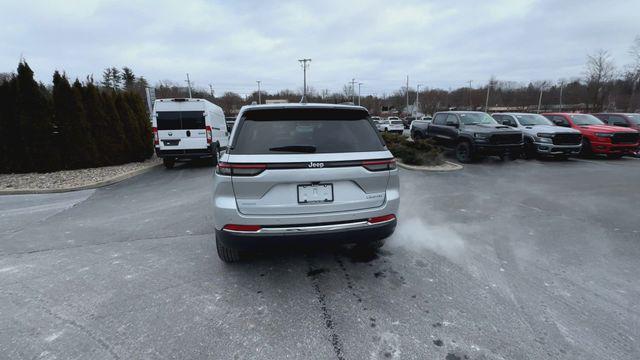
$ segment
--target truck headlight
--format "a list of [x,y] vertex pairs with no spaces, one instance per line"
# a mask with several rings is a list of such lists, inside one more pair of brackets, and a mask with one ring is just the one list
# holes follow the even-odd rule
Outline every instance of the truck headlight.
[[552,143],[553,141],[553,134],[547,133],[539,133],[537,134],[538,140],[539,142],[548,143]]

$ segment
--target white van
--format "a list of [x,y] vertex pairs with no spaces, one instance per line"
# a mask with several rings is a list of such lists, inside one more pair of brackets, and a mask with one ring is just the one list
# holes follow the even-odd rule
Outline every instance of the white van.
[[177,160],[204,158],[213,158],[212,165],[217,165],[220,151],[227,149],[229,132],[227,128],[223,111],[220,107],[204,99],[188,98],[172,98],[170,99],[157,99],[154,103],[152,121],[155,149],[157,156],[163,158],[164,167],[172,168]]

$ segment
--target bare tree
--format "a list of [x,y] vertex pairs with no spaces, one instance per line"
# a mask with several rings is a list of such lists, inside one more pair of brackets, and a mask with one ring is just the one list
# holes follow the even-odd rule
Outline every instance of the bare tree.
[[628,111],[633,111],[637,106],[637,102],[635,98],[637,88],[640,82],[640,35],[637,35],[635,38],[633,43],[629,50],[629,54],[631,55],[632,59],[630,74],[632,91],[630,99],[628,106]]
[[601,49],[587,56],[586,73],[586,82],[588,87],[589,97],[593,104],[595,111],[600,111],[603,106],[604,100],[607,96],[607,85],[613,80],[615,73],[615,66],[611,57],[606,50]]

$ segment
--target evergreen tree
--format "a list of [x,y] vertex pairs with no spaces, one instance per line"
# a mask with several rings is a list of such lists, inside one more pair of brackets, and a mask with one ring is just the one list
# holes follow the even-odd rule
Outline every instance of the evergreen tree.
[[[65,169],[73,169],[87,167],[91,167],[95,165],[95,147],[92,134],[86,119],[86,114],[82,102],[81,94],[76,88],[72,88],[65,75],[61,75],[56,71],[53,77],[53,89],[52,94],[54,107],[53,112],[54,120],[58,127],[60,142],[60,151]],[[77,86],[81,88],[81,84],[76,80]]]
[[125,96],[135,116],[135,122],[137,123],[140,140],[139,143],[140,147],[137,151],[139,161],[150,158],[153,154],[154,149],[153,146],[153,135],[152,135],[150,118],[145,103],[137,94],[133,93],[127,92]]
[[123,141],[125,141],[127,145],[126,152],[126,162],[135,161],[139,161],[141,157],[139,154],[142,148],[140,132],[139,126],[138,126],[135,115],[130,107],[123,93],[115,93],[115,105],[123,128],[124,134]]
[[33,171],[43,172],[58,169],[60,164],[57,149],[54,145],[56,141],[55,129],[51,121],[49,104],[44,87],[35,82],[32,71],[26,62],[22,61],[18,66],[16,102],[16,118],[19,129],[19,135],[23,145],[24,156],[16,167],[16,171],[26,172]]
[[18,140],[18,133],[15,118],[15,76],[1,79],[0,86],[0,137],[5,140],[0,142],[0,173],[9,173],[13,171],[14,165],[14,160],[21,155],[21,146]]
[[116,158],[117,144],[113,144],[111,136],[109,134],[111,130],[107,116],[104,107],[104,101],[98,89],[89,78],[86,84],[82,89],[82,98],[88,124],[96,149],[95,166],[104,166],[116,163]]
[[127,91],[133,91],[136,81],[136,77],[133,72],[129,67],[123,67],[122,70],[122,81],[124,85],[124,89]]
[[111,67],[111,77],[114,91],[115,90],[120,90],[122,87],[122,75],[119,69],[115,67]]
[[111,150],[111,164],[121,164],[127,162],[128,145],[126,140],[122,123],[115,104],[115,100],[116,92],[112,90],[108,90],[101,93],[102,103],[102,107],[106,116],[106,121],[108,125],[107,130],[104,136],[107,135]]

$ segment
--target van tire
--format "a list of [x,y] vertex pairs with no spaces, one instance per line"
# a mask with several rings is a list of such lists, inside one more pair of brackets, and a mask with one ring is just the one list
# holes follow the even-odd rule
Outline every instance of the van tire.
[[220,152],[219,150],[219,146],[216,144],[214,144],[212,150],[212,166],[216,167],[219,161]]
[[240,251],[226,247],[216,238],[216,245],[217,253],[219,257],[223,262],[228,263],[232,263],[237,262],[241,260]]
[[175,159],[173,158],[163,158],[163,164],[167,169],[171,169],[174,167],[175,163]]

